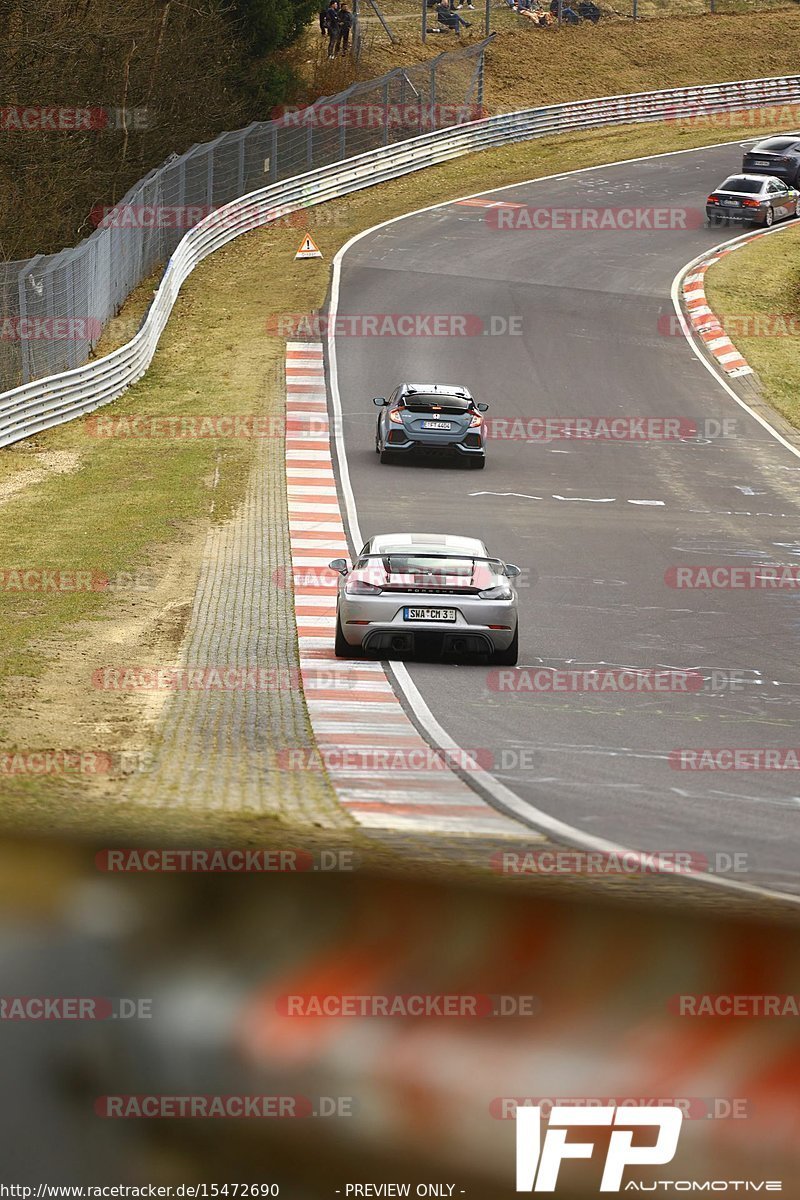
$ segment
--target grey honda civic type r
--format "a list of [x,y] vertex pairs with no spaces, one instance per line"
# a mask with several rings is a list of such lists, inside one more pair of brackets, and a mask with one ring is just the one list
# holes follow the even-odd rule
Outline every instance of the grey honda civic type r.
[[485,422],[482,415],[489,407],[484,403],[477,403],[465,387],[456,385],[403,383],[397,387],[389,398],[377,397],[372,401],[379,409],[375,438],[375,448],[383,464],[410,456],[432,456],[459,459],[478,469],[483,468],[486,460],[485,441]]

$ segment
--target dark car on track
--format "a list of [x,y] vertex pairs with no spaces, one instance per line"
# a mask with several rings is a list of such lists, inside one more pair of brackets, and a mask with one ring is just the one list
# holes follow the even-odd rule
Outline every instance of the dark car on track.
[[733,221],[756,225],[771,226],[776,221],[797,215],[799,198],[798,191],[779,179],[764,175],[743,174],[731,176],[709,195],[706,202],[706,214],[710,225]]
[[372,401],[379,409],[375,439],[375,449],[384,463],[410,455],[438,456],[461,459],[477,469],[485,466],[485,424],[481,414],[489,408],[486,403],[477,403],[465,387],[452,385],[402,383],[389,398],[377,397]]
[[766,138],[744,152],[742,164],[742,172],[748,174],[766,174],[781,179],[789,185],[800,186],[800,133]]

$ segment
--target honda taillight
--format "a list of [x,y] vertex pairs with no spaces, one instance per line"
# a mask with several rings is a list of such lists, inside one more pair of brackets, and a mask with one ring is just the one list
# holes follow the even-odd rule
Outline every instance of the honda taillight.
[[483,423],[483,417],[477,413],[472,415],[470,422],[470,427],[480,427]]
[[395,409],[390,411],[389,416],[390,421],[396,424],[402,424],[402,415],[401,410]]

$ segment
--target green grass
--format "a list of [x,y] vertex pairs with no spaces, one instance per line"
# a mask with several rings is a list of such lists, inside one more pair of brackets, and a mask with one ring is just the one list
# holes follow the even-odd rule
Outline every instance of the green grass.
[[[706,274],[706,287],[710,305],[718,317],[733,319],[731,336],[734,343],[761,378],[766,399],[793,425],[800,428],[800,225],[795,224],[776,233],[758,239],[713,265]],[[789,336],[740,336],[735,329],[749,327],[740,318],[762,318],[761,329],[787,329]],[[780,318],[789,318],[784,324]]]

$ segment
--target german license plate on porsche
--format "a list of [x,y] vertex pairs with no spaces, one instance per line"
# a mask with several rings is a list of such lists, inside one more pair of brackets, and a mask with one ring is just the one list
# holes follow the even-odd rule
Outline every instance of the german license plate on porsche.
[[456,619],[456,610],[453,608],[446,608],[430,607],[420,608],[404,607],[404,620],[409,621],[433,621],[454,622]]
[[422,429],[449,431],[452,427],[451,422],[432,420],[424,420],[422,423]]

